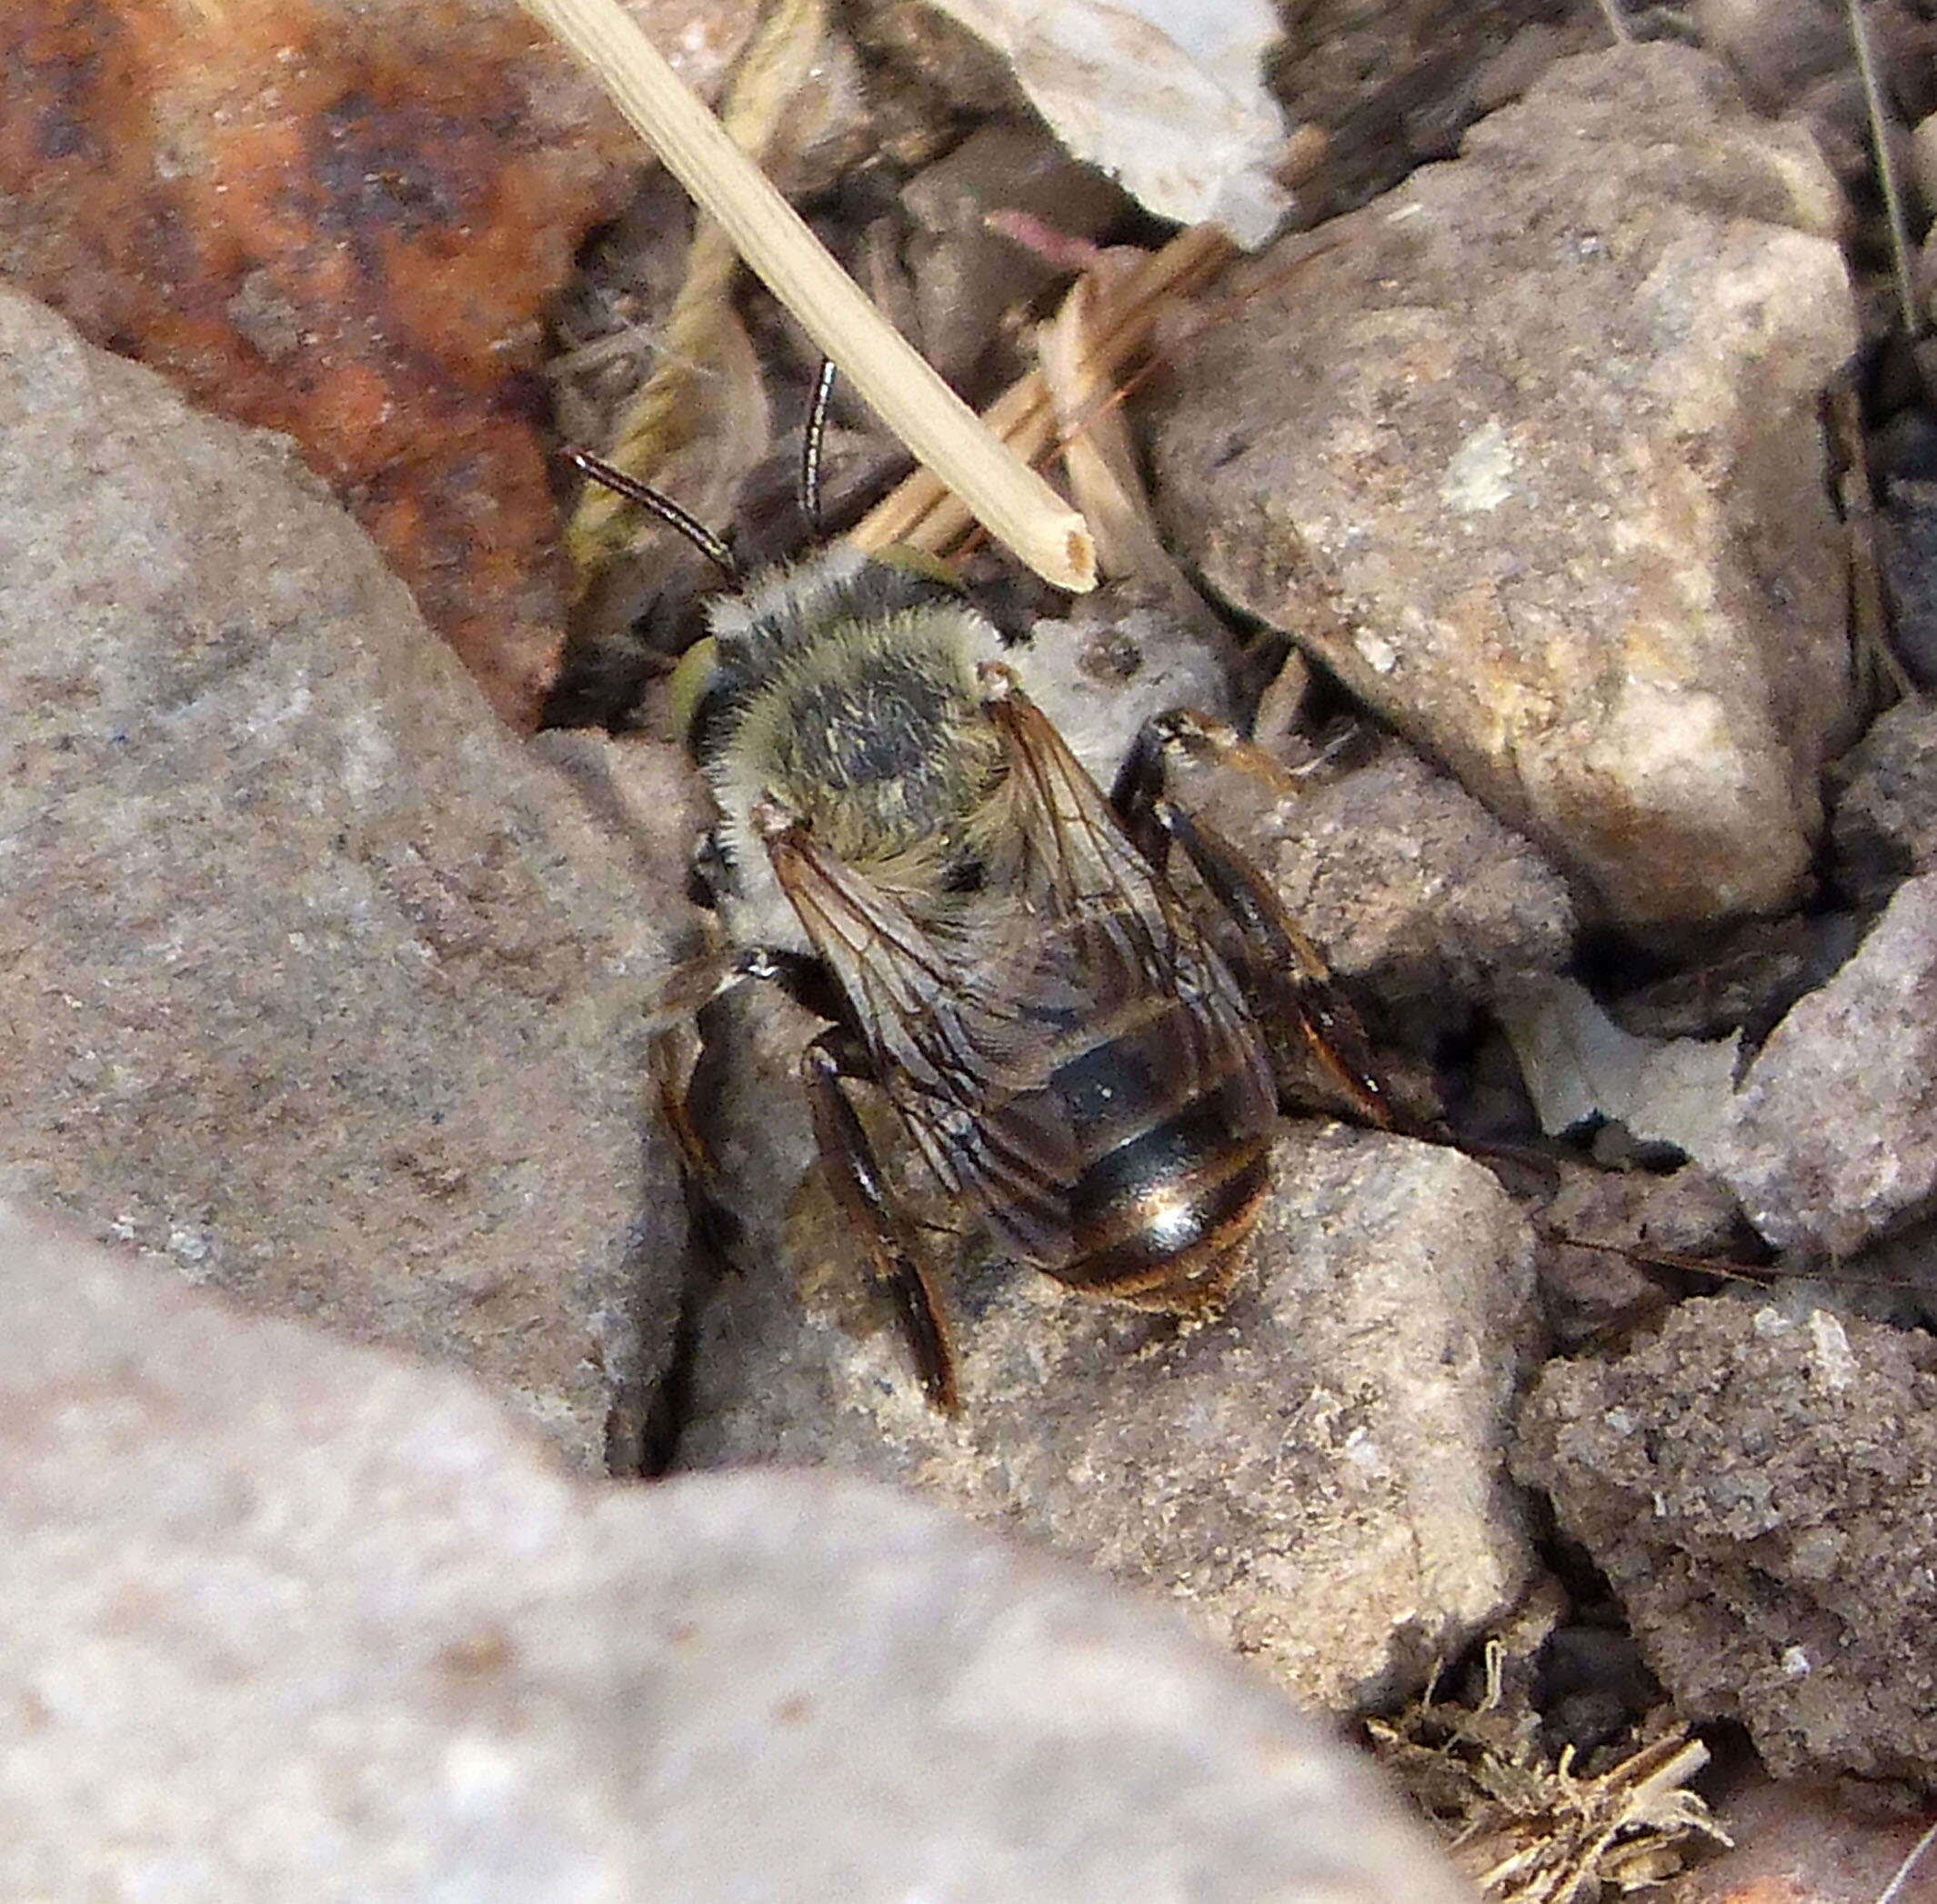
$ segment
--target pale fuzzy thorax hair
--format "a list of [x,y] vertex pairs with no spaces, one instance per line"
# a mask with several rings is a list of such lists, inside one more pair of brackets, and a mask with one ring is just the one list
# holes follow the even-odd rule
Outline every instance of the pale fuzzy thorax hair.
[[1002,657],[1001,639],[993,626],[964,602],[930,599],[875,613],[872,596],[892,599],[900,586],[844,545],[758,578],[744,595],[720,598],[710,616],[722,677],[733,684],[734,706],[706,764],[721,821],[720,841],[736,876],[728,920],[737,938],[808,950],[807,940],[751,822],[753,808],[768,799],[806,822],[828,851],[885,887],[918,897],[937,893],[947,861],[979,832],[977,810],[999,768],[999,744],[981,712],[978,665]]
[[825,620],[827,605],[862,573],[869,559],[847,542],[832,542],[800,560],[777,565],[757,574],[743,590],[728,590],[712,596],[707,606],[708,630],[724,649],[730,649],[760,626],[803,627]]

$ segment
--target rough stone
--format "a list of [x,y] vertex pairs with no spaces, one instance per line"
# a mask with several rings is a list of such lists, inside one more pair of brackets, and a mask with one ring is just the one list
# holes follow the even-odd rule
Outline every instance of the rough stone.
[[1224,720],[1234,716],[1230,646],[1219,632],[1192,626],[1152,589],[1136,582],[1112,581],[1071,604],[1067,618],[1039,621],[1032,626],[1029,647],[1015,657],[1029,692],[1099,784],[1107,788],[1143,724],[1153,717],[1185,708]]
[[1323,952],[1333,971],[1391,1005],[1465,1005],[1489,1000],[1522,975],[1557,971],[1571,954],[1576,917],[1567,885],[1530,842],[1497,819],[1449,777],[1436,771],[1403,744],[1380,737],[1337,769],[1319,763],[1295,779],[1296,792],[1281,797],[1258,775],[1235,767],[1179,783],[1180,798],[1200,798],[1213,822],[1245,848]]
[[1699,1167],[1689,1164],[1669,1177],[1562,1164],[1558,1188],[1540,1214],[1539,1283],[1548,1322],[1556,1344],[1568,1350],[1618,1335],[1670,1306],[1674,1290],[1661,1272],[1678,1259],[1731,1258],[1741,1245],[1742,1214],[1728,1191]]
[[1651,928],[1780,908],[1800,889],[1821,820],[1817,775],[1851,725],[1842,533],[1830,506],[1817,406],[1821,387],[1855,346],[1853,306],[1835,238],[1841,196],[1804,132],[1753,119],[1718,65],[1684,47],[1631,45],[1556,65],[1520,101],[1472,129],[1458,163],[1426,167],[1390,197],[1326,228],[1329,246],[1274,286],[1269,254],[1241,316],[1210,331],[1186,362],[1155,452],[1165,509],[1199,569],[1229,598],[1287,631],[1511,824],[1528,831],[1627,926]]
[[964,1248],[943,1278],[963,1397],[960,1416],[944,1419],[923,1400],[900,1332],[863,1287],[851,1235],[830,1232],[815,1177],[797,1194],[813,1147],[795,1062],[813,1021],[784,1001],[747,992],[713,1007],[693,1102],[726,1210],[719,1278],[696,1305],[696,1342],[675,1466],[687,1469],[759,1460],[822,1464],[908,1483],[981,1519],[1028,1531],[1122,1579],[1148,1583],[1180,1600],[1201,1629],[1251,1656],[1305,1699],[1337,1708],[1410,1689],[1518,1599],[1533,1572],[1518,1503],[1503,1483],[1500,1439],[1519,1373],[1536,1348],[1530,1232],[1491,1175],[1455,1151],[1322,1124],[1286,1123],[1277,1151],[1278,1184],[1235,1298],[1219,1319],[1194,1328],[1074,1295],[1043,1276],[1005,1268]]
[[1886,711],[1834,768],[1830,784],[1835,879],[1856,904],[1882,905],[1907,875],[1937,870],[1937,710],[1920,701],[1904,701]]
[[[1531,24],[1555,21],[1557,10],[1536,0],[1471,0],[1461,11],[1457,33],[1398,0],[1311,0],[1284,14],[1285,40],[1274,64],[1274,82],[1293,123],[1324,131],[1321,150],[1309,175],[1295,179],[1300,215],[1314,222],[1363,203],[1420,165],[1451,155],[1466,125],[1520,82],[1513,67],[1527,76],[1523,39]],[[1576,14],[1557,20],[1564,51],[1581,51],[1605,44],[1605,27],[1598,15]]]
[[[1924,1904],[1932,1890],[1928,1845],[1917,1855],[1926,1825],[1891,1788],[1871,1792],[1851,1781],[1780,1780],[1752,1776],[1723,1795],[1715,1814],[1732,1848],[1677,1876],[1649,1894],[1649,1904]],[[1901,1874],[1904,1881],[1893,1892],[1890,1886]]]
[[[1771,117],[1804,116],[1820,132],[1848,133],[1851,145],[1869,144],[1872,132],[1847,14],[1837,0],[1696,0],[1692,13],[1701,45],[1731,65],[1754,108]],[[1937,31],[1914,0],[1881,0],[1865,10],[1864,26],[1890,134],[1908,144],[1903,128],[1937,106],[1937,71],[1932,71]],[[1898,179],[1907,185],[1915,175],[1906,154],[1898,160]],[[1842,104],[1846,95],[1854,95],[1854,113]]]
[[1729,1184],[1759,1231],[1772,1244],[1842,1257],[1928,1207],[1937,1195],[1937,876],[1922,875],[1905,882],[1854,954],[1828,982],[1802,998],[1775,1028],[1742,1078],[1726,1121],[1697,1159]]
[[1166,1614],[925,1507],[835,1476],[691,1477],[651,1488],[575,1482],[468,1381],[223,1305],[0,1211],[0,1699],[14,1716],[0,1795],[0,1893],[15,1898],[507,1900],[763,1898],[1131,1899],[1274,1897],[1291,1904],[1454,1904],[1471,1898],[1364,1765]]
[[[1892,646],[1914,684],[1927,691],[1937,685],[1937,482],[1901,476],[1886,482],[1879,517],[1882,565],[1889,598]],[[1937,285],[1937,241],[1926,238],[1921,276]]]
[[523,1402],[582,1463],[600,1459],[609,1412],[651,1383],[670,1343],[685,1220],[667,1146],[641,1118],[639,1007],[663,962],[659,924],[640,915],[626,855],[587,823],[565,781],[520,752],[358,531],[277,440],[196,416],[149,372],[87,347],[52,313],[11,295],[0,304],[0,1192],[52,1205],[256,1306],[312,1314],[349,1333],[462,1361]]
[[1530,981],[1500,1006],[1500,1021],[1510,1040],[1542,1130],[1552,1137],[1599,1122],[1603,1132],[1620,1127],[1625,1143],[1672,1147],[1686,1155],[1706,1156],[1716,1130],[1730,1116],[1739,1063],[1739,1039],[1656,1041],[1631,1036],[1611,1019],[1585,987],[1571,977]]
[[1738,1719],[1777,1776],[1842,1771],[1937,1783],[1937,1677],[1927,1645],[1937,1594],[1928,1558],[1937,1541],[1937,1385],[1925,1339],[1882,1325],[1730,1296],[1682,1303],[1651,1340],[1610,1362],[1587,1358],[1550,1364],[1522,1412],[1515,1475],[1551,1494],[1561,1523],[1607,1575],[1648,1662],[1685,1717]]
[[1809,93],[1829,76],[1850,66],[1852,58],[1847,21],[1830,0],[1799,0],[1793,5],[1770,5],[1768,0],[1697,0],[1695,10],[1704,46],[1728,63],[1756,108],[1773,115],[1795,109]]
[[1803,996],[1828,981],[1855,950],[1869,921],[1844,911],[1750,920],[1707,941],[1695,959],[1670,974],[1611,997],[1606,1005],[1610,1016],[1624,1031],[1653,1039],[1716,1039],[1739,1031],[1745,1044],[1758,1045]]
[[1011,73],[999,52],[940,10],[917,0],[858,0],[844,11],[844,25],[867,60],[885,70],[886,81],[875,89],[884,148],[910,165],[928,163],[951,144],[948,129],[967,117],[1025,116],[1028,109]]
[[984,126],[904,186],[902,200],[918,227],[908,247],[911,289],[924,355],[957,387],[973,388],[977,371],[1010,312],[1024,309],[1056,279],[1055,266],[986,225],[990,211],[1013,209],[1034,215],[1071,238],[1099,239],[1129,208],[1124,193],[1100,172],[1069,156],[1040,126],[995,121]]
[[1917,189],[1927,213],[1937,212],[1937,113],[1922,117],[1912,129],[1912,174]]

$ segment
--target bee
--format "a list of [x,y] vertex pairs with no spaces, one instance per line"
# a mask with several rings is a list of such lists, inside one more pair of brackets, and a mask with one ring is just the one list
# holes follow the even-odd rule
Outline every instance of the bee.
[[[837,1202],[899,1314],[925,1392],[944,1411],[958,1407],[954,1357],[931,1263],[849,1094],[857,1084],[884,1094],[933,1177],[1010,1258],[1079,1292],[1186,1318],[1212,1312],[1223,1300],[1268,1192],[1279,1094],[1265,1014],[1281,1007],[1353,1115],[1384,1127],[1391,1122],[1356,1018],[1269,886],[1228,841],[1163,797],[1170,750],[1219,737],[1210,725],[1183,714],[1146,722],[1107,797],[1024,688],[1014,657],[992,623],[932,568],[873,558],[837,543],[742,581],[711,600],[708,635],[678,664],[673,699],[716,805],[718,902],[733,949],[719,966],[677,977],[667,997],[682,1010],[748,977],[778,981],[828,1021],[799,1059],[818,1150]],[[656,493],[577,452],[579,466],[681,527],[732,575],[730,551]],[[1181,850],[1241,949],[1229,960],[1169,872],[1171,851]],[[803,495],[810,520],[825,376],[809,425]]]

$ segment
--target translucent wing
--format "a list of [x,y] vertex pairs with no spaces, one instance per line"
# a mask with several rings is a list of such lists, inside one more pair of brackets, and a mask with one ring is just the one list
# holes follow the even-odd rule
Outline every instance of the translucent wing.
[[835,973],[872,1048],[880,1078],[941,1181],[981,1210],[1023,1258],[1053,1272],[1064,1268],[1097,1187],[1098,1161],[1135,1146],[1204,1145],[1201,1127],[1263,1147],[1277,1108],[1267,1057],[1237,986],[1185,908],[1124,835],[1106,800],[1047,719],[1001,676],[985,706],[1005,746],[1005,811],[992,816],[981,888],[963,900],[902,897],[834,857],[801,826],[774,831],[767,842],[778,874],[818,951]]

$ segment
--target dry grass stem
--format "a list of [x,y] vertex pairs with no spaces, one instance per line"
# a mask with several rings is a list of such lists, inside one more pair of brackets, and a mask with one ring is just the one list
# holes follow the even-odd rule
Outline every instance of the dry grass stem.
[[1634,36],[1621,11],[1619,0],[1599,0],[1600,9],[1611,35],[1617,44],[1631,44]]
[[1099,360],[1096,321],[1109,305],[1109,286],[1142,266],[1140,255],[1119,251],[1101,254],[1069,290],[1056,316],[1035,332],[1039,364],[1050,396],[1070,493],[1092,527],[1100,573],[1110,578],[1133,577],[1162,595],[1181,622],[1215,645],[1229,640],[1225,629],[1166,548],[1141,479],[1126,412],[1114,399],[1119,385]]
[[[739,478],[771,444],[770,422],[758,366],[734,302],[738,259],[729,235],[703,210],[698,217],[680,287],[665,320],[655,368],[627,402],[606,449],[607,458],[627,475],[677,495],[705,519],[723,513]],[[826,22],[821,0],[783,0],[766,13],[722,99],[719,116],[735,145],[758,165],[769,151],[793,100],[818,55]],[[597,482],[584,486],[567,535],[567,549],[582,592],[591,586],[602,570],[631,547],[639,522],[633,504]],[[699,440],[710,481],[698,485],[678,468],[681,451]]]
[[940,475],[986,527],[1036,572],[1060,587],[1083,590],[1094,584],[1093,551],[1082,518],[981,425],[928,364],[897,334],[704,105],[687,89],[615,0],[524,0],[528,10],[584,62],[690,195],[724,228],[738,253],[919,460]]
[[1111,260],[1105,258],[1078,279],[1054,318],[1036,331],[1039,366],[1050,397],[1071,494],[1092,527],[1100,574],[1109,577],[1138,575],[1155,579],[1170,566],[1138,474],[1123,410],[1109,404],[1113,381],[1097,359],[1097,317],[1106,300],[1105,281]]
[[1828,389],[1826,406],[1831,444],[1838,467],[1837,495],[1849,545],[1852,659],[1860,695],[1867,706],[1878,710],[1898,700],[1914,698],[1917,691],[1891,644],[1881,526],[1867,471],[1860,402],[1853,382],[1846,375],[1838,376]]
[[1571,1748],[1551,1762],[1540,1746],[1534,1715],[1509,1710],[1503,1699],[1498,1648],[1489,1650],[1487,1695],[1477,1710],[1435,1703],[1430,1694],[1394,1720],[1370,1724],[1380,1758],[1450,1835],[1454,1859],[1496,1904],[1574,1904],[1608,1888],[1623,1892],[1658,1882],[1680,1869],[1692,1840],[1729,1841],[1701,1799],[1684,1787],[1709,1759],[1706,1748],[1678,1730],[1642,1745],[1619,1763],[1591,1778],[1575,1774]]
[[1884,1889],[1875,1900],[1875,1904],[1897,1904],[1905,1895],[1904,1889],[1924,1854],[1937,1839],[1937,1822],[1933,1822],[1924,1832],[1908,1854]]
[[1909,232],[1890,146],[1879,79],[1875,68],[1869,35],[1860,0],[1846,0],[1846,10],[1871,127],[1879,185],[1885,204],[1902,320],[1906,334],[1914,338],[1922,329],[1915,296]]
[[[1114,294],[1106,292],[1089,326],[1090,350],[1081,373],[1093,386],[1111,387],[1122,370],[1147,348],[1159,314],[1205,284],[1236,254],[1234,245],[1218,226],[1201,225],[1182,232],[1135,270]],[[970,516],[928,470],[914,474],[862,520],[851,538],[870,553],[893,544],[905,544],[939,554],[953,546],[970,527]],[[1040,372],[1031,372],[1013,385],[985,414],[985,422],[1019,456],[1032,460],[1045,456],[1061,436],[1051,396]]]

